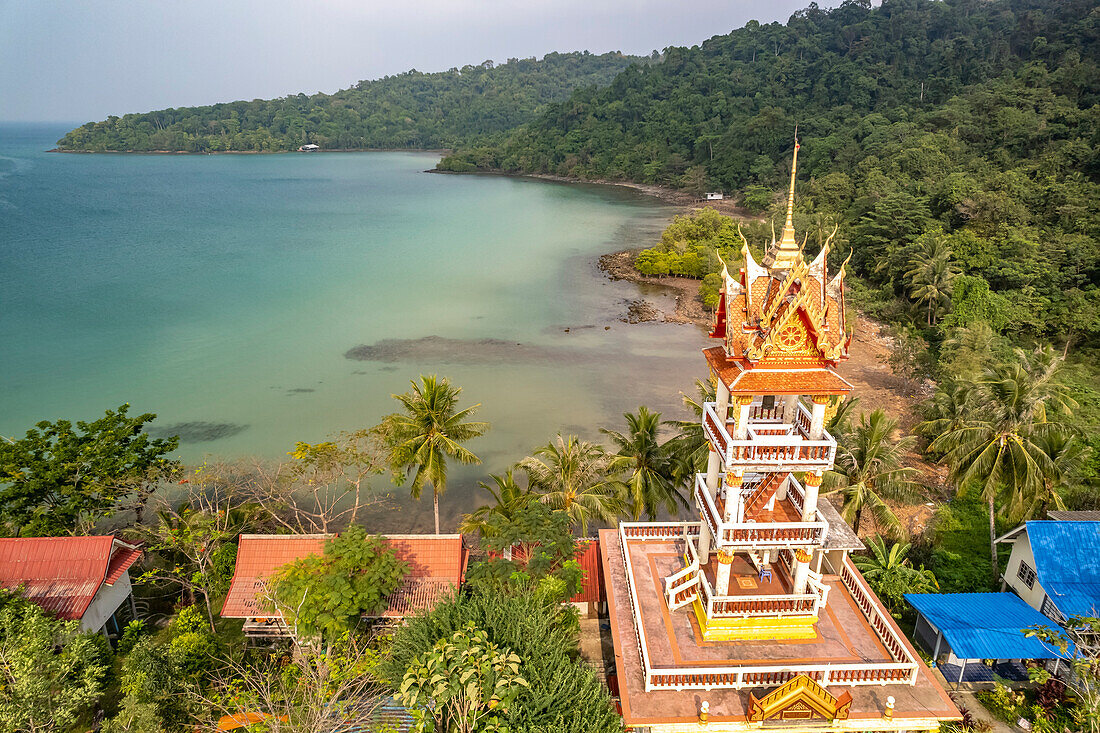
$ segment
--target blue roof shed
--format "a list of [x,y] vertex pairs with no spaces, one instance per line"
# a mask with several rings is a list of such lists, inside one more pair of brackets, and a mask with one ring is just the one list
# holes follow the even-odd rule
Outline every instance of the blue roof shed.
[[1013,593],[963,593],[959,594],[906,594],[905,598],[920,614],[942,634],[956,656],[963,659],[1055,659],[1059,655],[1036,638],[1026,637],[1021,630],[1033,627],[1054,627],[1053,622],[1025,603]]

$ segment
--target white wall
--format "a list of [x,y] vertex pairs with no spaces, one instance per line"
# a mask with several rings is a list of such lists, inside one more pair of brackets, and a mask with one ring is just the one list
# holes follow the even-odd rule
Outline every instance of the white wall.
[[100,631],[104,626],[109,618],[127,599],[131,592],[131,583],[128,572],[125,572],[112,587],[102,583],[88,609],[81,620],[81,629],[87,631]]
[[1030,590],[1017,576],[1021,562],[1025,562],[1034,570],[1036,566],[1032,548],[1025,529],[1017,538],[1013,544],[1004,577],[1006,584],[1028,604],[1037,610],[1041,610],[1046,593],[1037,579]]

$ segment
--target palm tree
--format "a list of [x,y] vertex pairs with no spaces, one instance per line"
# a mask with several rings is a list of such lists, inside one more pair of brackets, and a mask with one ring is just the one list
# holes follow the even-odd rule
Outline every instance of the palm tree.
[[522,487],[515,481],[513,469],[508,469],[503,476],[490,474],[491,483],[479,482],[479,487],[489,492],[493,497],[495,503],[491,505],[483,505],[470,514],[465,515],[457,531],[463,534],[478,534],[483,537],[492,537],[496,532],[492,521],[498,519],[513,520],[518,510],[537,497],[529,486]]
[[386,416],[379,427],[389,449],[389,461],[398,485],[411,478],[410,492],[414,499],[419,499],[425,483],[432,484],[436,535],[440,533],[439,510],[439,497],[446,489],[448,457],[464,464],[479,464],[480,459],[461,444],[484,434],[490,426],[487,422],[466,421],[479,408],[479,404],[459,410],[457,404],[461,389],[452,385],[447,379],[421,375],[419,384],[413,381],[411,391],[393,397],[401,403],[405,411]]
[[1016,348],[1013,362],[993,366],[974,385],[969,396],[971,408],[959,426],[934,438],[928,449],[941,452],[960,495],[977,488],[988,507],[991,555],[995,583],[999,576],[995,519],[998,501],[1019,507],[1027,503],[1025,497],[1042,494],[1044,481],[1057,474],[1054,462],[1040,444],[1054,433],[1070,434],[1074,431],[1068,424],[1055,419],[1057,411],[1068,415],[1076,404],[1056,378],[1063,360],[1048,347],[1028,353]]
[[939,237],[925,238],[922,249],[909,260],[910,270],[905,273],[910,282],[910,295],[919,303],[927,303],[927,323],[931,326],[934,322],[934,310],[949,303],[953,286],[952,282],[957,273],[957,268],[950,260],[952,252]]
[[633,518],[637,521],[644,512],[651,520],[655,519],[662,506],[671,514],[676,514],[680,507],[687,508],[688,504],[678,487],[676,467],[667,443],[659,444],[660,413],[651,412],[646,406],[640,406],[637,414],[624,413],[628,429],[625,434],[606,429],[600,430],[611,439],[618,451],[609,458],[608,471],[613,474],[623,474],[625,479],[614,482],[624,495],[624,502],[629,508]]
[[709,452],[708,442],[702,427],[702,419],[705,402],[715,402],[717,384],[713,373],[707,380],[695,379],[697,397],[682,395],[684,405],[690,409],[695,416],[695,420],[682,420],[669,421],[665,423],[678,431],[676,435],[668,440],[665,445],[674,461],[675,478],[679,482],[692,481],[695,473],[706,472]]
[[1061,494],[1066,490],[1079,484],[1081,472],[1091,455],[1091,449],[1072,433],[1061,431],[1050,431],[1036,436],[1033,441],[1050,460],[1051,474],[1045,477],[1041,485],[1028,492],[1023,492],[1014,497],[1008,513],[1016,521],[1023,521],[1043,514],[1047,508],[1062,510],[1067,509]]
[[915,485],[907,478],[916,473],[915,469],[902,467],[902,457],[916,439],[908,436],[895,440],[891,437],[897,428],[897,421],[888,418],[880,408],[869,415],[861,414],[859,423],[839,446],[834,469],[827,474],[826,493],[839,493],[843,498],[842,514],[858,534],[864,510],[869,511],[878,525],[894,536],[901,536],[905,532],[900,522],[888,505],[885,499],[903,499],[915,495]]
[[869,556],[855,557],[854,563],[878,595],[885,600],[892,611],[897,611],[904,606],[904,593],[926,593],[937,592],[939,588],[938,582],[933,573],[922,566],[914,569],[906,557],[911,547],[909,543],[895,542],[887,548],[882,537],[876,536],[868,541]]
[[517,467],[525,472],[531,485],[540,492],[540,500],[553,508],[567,512],[573,524],[580,526],[582,533],[586,533],[589,522],[593,520],[614,523],[622,510],[622,505],[606,475],[608,456],[599,445],[578,439],[576,435],[564,436],[560,434],[555,439],[518,463]]

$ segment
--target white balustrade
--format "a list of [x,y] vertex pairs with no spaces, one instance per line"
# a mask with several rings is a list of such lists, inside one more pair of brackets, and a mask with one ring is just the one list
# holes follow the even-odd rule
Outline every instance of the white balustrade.
[[[822,546],[828,532],[828,524],[818,516],[819,521],[809,522],[721,522],[721,514],[705,484],[705,475],[697,473],[694,490],[695,498],[701,515],[720,546],[749,549],[754,548],[805,547]],[[801,491],[801,486],[791,477],[791,485]]]
[[[785,470],[798,471],[831,469],[835,458],[836,440],[826,431],[820,439],[810,440],[810,413],[800,403],[794,423],[783,423],[773,416],[782,412],[778,409],[749,411],[749,438],[737,441],[731,437],[732,422],[719,420],[714,403],[705,403],[702,423],[706,435],[722,457],[725,467],[752,470]],[[754,414],[761,417],[754,419]]]

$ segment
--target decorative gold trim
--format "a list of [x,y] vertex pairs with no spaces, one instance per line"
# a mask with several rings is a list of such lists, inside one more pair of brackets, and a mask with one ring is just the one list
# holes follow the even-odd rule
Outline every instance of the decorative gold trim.
[[817,487],[821,485],[822,481],[822,475],[814,472],[809,472],[804,475],[802,482],[804,486],[811,487],[809,486]]

